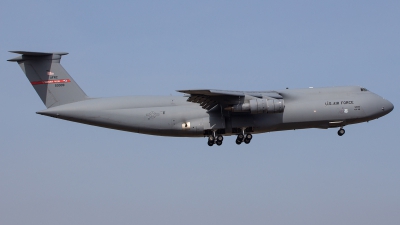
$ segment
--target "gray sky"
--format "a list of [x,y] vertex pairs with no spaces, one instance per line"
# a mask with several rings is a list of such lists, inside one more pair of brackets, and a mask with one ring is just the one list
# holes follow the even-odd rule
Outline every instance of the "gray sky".
[[[400,163],[399,139],[400,1],[240,1],[98,1],[90,3],[79,1],[16,1],[2,0],[0,10],[0,65],[2,77],[0,99],[2,103],[0,134],[0,225],[38,224],[175,224],[307,224],[363,224],[400,224]],[[116,131],[54,119],[34,114],[45,107],[17,64],[5,61],[15,56],[9,50],[42,51],[65,51],[71,53],[62,59],[62,64],[89,96],[98,97],[132,95],[178,95],[177,89],[208,88],[243,90],[263,90],[350,85],[360,85],[390,100],[395,106],[395,110],[381,119],[347,127],[344,137],[338,137],[336,129],[320,130],[316,129],[257,134],[250,145],[236,146],[234,137],[227,137],[221,147],[208,147],[205,138],[168,138]]]

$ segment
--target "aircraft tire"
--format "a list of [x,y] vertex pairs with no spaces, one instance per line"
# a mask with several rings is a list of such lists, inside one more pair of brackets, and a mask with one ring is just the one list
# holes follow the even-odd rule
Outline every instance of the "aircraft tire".
[[243,142],[242,141],[238,139],[236,139],[236,144],[239,145]]
[[252,138],[252,134],[246,134],[246,139],[247,139],[251,140]]
[[216,143],[218,146],[222,145],[222,141],[219,141],[219,139]]
[[341,136],[343,136],[345,134],[345,130],[343,129],[339,129],[338,131],[338,135]]
[[214,142],[208,141],[208,144],[210,147],[214,145]]

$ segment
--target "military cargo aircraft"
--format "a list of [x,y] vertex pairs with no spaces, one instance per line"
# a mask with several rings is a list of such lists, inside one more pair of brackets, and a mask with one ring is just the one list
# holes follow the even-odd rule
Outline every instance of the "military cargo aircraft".
[[374,120],[391,112],[394,107],[391,102],[369,91],[365,88],[356,86],[276,90],[270,91],[234,91],[207,89],[195,90],[179,90],[184,96],[143,96],[96,98],[88,97],[84,92],[60,64],[61,56],[69,54],[64,52],[56,52],[48,53],[44,52],[10,51],[21,55],[8,61],[17,62],[40,97],[47,108],[36,113],[43,115],[80,123],[119,130],[152,135],[184,137],[208,137],[207,143],[210,146],[223,144],[224,136],[236,135],[236,144],[250,143],[254,134],[277,131],[311,128],[339,128],[337,135],[341,136],[345,134],[344,126]]

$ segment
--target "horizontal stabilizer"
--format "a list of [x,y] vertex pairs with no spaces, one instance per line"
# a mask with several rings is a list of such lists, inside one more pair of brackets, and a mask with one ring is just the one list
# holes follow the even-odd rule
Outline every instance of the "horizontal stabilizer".
[[12,53],[20,54],[23,56],[19,56],[8,60],[6,61],[16,62],[25,60],[30,59],[32,59],[40,57],[51,57],[51,59],[61,59],[62,54],[63,55],[67,55],[69,53],[63,52],[56,52],[52,53],[46,52],[39,52],[21,51],[9,51]]
[[39,56],[50,55],[54,54],[61,55],[66,55],[69,53],[65,52],[50,52],[52,53],[46,52],[38,52],[22,51],[9,51],[12,53],[22,54],[24,55]]

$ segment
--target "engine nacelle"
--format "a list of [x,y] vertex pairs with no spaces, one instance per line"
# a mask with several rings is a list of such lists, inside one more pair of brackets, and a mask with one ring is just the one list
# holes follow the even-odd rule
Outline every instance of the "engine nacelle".
[[225,110],[231,111],[234,112],[250,112],[251,114],[270,113],[282,113],[284,110],[284,100],[282,99],[260,99],[256,98],[258,99],[252,99],[247,103],[240,104],[225,108]]

